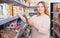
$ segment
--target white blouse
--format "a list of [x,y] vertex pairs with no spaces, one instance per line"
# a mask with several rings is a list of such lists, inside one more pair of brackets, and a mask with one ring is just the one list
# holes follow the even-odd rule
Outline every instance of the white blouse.
[[36,15],[32,16],[31,21],[32,19],[32,22],[36,25],[34,26],[38,27],[38,31],[39,30],[38,32],[35,28],[32,27],[32,36],[31,34],[32,38],[51,38],[49,37],[50,35],[50,20],[49,15],[48,17],[45,13],[44,15],[40,16],[37,17]]

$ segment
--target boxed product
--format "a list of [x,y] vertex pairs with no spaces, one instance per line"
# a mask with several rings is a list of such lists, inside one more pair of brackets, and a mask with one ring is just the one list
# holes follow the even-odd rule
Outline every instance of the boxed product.
[[53,12],[58,13],[56,12],[60,12],[60,3],[56,3],[54,9],[53,7]]
[[23,4],[23,0],[20,0],[20,3]]
[[22,7],[19,7],[20,14],[22,14]]
[[3,18],[3,7],[0,3],[0,20],[4,19]]
[[13,6],[13,16],[16,16],[18,12],[19,13],[22,14],[22,7],[17,6]]
[[58,12],[60,12],[60,3],[58,3]]
[[0,8],[0,14],[2,18],[6,18],[10,17],[10,14],[8,10],[8,4],[4,3],[1,3]]
[[26,5],[29,6],[30,6],[30,1],[29,0],[25,0]]
[[5,2],[3,5],[3,15],[5,18],[10,17],[10,14],[8,10],[8,6]]
[[27,4],[25,2],[25,0],[22,0],[23,5]]
[[36,4],[36,2],[32,0],[30,2],[30,6],[35,6]]
[[17,12],[16,7],[18,6],[13,6],[13,16],[16,16]]
[[8,10],[10,14],[10,16],[13,16],[13,6],[12,5],[8,5]]

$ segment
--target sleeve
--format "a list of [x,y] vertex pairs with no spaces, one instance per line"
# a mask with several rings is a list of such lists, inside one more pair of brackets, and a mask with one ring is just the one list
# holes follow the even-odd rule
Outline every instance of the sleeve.
[[45,19],[43,23],[40,24],[43,25],[38,27],[38,32],[42,34],[47,34],[47,33],[50,29],[50,18],[46,19]]
[[33,24],[33,20],[35,16],[35,15],[31,17],[28,21],[29,21],[29,24],[31,27],[34,23]]
[[33,19],[34,19],[36,15],[32,16],[29,20],[29,21],[33,21]]

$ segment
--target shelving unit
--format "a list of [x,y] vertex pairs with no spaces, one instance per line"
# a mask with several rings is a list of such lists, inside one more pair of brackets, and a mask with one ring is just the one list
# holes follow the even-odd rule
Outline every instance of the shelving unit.
[[[7,23],[11,21],[16,20],[20,17],[16,16],[14,17],[8,18],[0,21],[0,25]],[[20,38],[26,28],[27,28],[28,24],[25,24],[20,30],[19,34],[17,34],[15,38]],[[29,34],[28,33],[28,35],[29,35]]]
[[28,8],[37,8],[34,6],[28,6],[23,4],[19,1],[15,0],[1,0],[0,3],[6,3],[10,4],[14,6],[21,6],[25,8],[25,7]]
[[[57,36],[57,38],[60,38],[60,35],[53,27],[52,30]],[[56,22],[57,21],[52,20],[53,24],[55,24],[59,27],[60,27],[60,23]]]
[[52,27],[52,31],[59,37],[57,38],[60,38],[60,34],[54,29]]
[[50,8],[54,10],[51,11],[52,16],[52,20],[51,18],[52,24],[52,34],[53,38],[60,38],[60,20],[59,22],[60,18],[60,14],[59,9],[58,10],[55,8],[59,8],[58,7],[58,3],[52,3],[52,8]]
[[[29,8],[27,9],[32,8],[33,9],[37,7],[33,6],[29,6],[23,4],[23,2],[22,4],[20,0],[16,1],[18,0],[1,0],[0,3],[0,4],[4,3],[14,6],[21,6],[23,8]],[[12,23],[13,23],[14,20],[18,20],[20,18],[17,16],[11,16],[13,17],[9,17],[2,20],[0,20],[0,26],[5,26],[5,24]],[[19,31],[16,35],[15,38],[21,38],[22,35],[25,29],[27,29],[28,24],[24,24],[24,25],[16,25],[20,27]],[[28,38],[30,34],[31,28],[30,29],[30,30],[25,37],[26,38]],[[35,15],[37,13],[34,13],[30,12],[29,15]],[[24,22],[20,23],[22,24]],[[17,28],[18,28],[18,27],[17,26]]]
[[28,7],[27,6],[20,3],[19,1],[15,0],[1,0],[1,3],[6,3],[10,4],[14,6],[20,6],[20,5],[24,7]]

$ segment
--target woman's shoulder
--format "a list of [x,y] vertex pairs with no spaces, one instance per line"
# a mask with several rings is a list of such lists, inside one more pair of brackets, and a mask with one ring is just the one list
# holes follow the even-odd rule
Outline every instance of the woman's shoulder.
[[50,17],[48,15],[44,14],[42,18],[42,20],[46,21],[50,20]]
[[34,18],[38,15],[34,15],[30,18]]
[[49,16],[45,14],[44,17],[47,18],[51,18]]
[[48,15],[44,15],[43,19],[46,21],[50,21],[50,17]]

